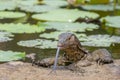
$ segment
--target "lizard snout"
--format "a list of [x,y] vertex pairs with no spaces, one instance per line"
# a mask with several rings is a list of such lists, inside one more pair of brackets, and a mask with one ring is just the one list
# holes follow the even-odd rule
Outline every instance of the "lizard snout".
[[63,44],[59,43],[58,42],[57,47],[62,47],[62,45]]
[[58,47],[61,49],[64,49],[64,45],[60,43],[58,43],[57,46]]

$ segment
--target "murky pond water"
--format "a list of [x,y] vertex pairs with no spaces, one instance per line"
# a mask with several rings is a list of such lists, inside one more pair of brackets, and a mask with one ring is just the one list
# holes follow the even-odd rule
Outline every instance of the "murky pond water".
[[[15,34],[14,40],[2,43],[0,43],[0,50],[10,50],[17,51],[26,52],[27,54],[32,53],[36,53],[37,55],[37,59],[40,59],[48,57],[55,56],[55,55],[57,47],[56,48],[56,49],[47,49],[31,48],[18,46],[16,43],[19,41],[24,40],[28,40],[41,38],[39,37],[40,33],[35,33],[33,34]],[[87,35],[96,34],[104,34],[117,35],[115,34],[120,35],[120,30],[117,31],[119,32],[115,32],[114,28],[113,30],[112,28],[111,32],[107,32],[107,29],[106,31],[103,24],[103,26],[101,25],[102,26],[98,29],[93,31],[89,31],[85,32]],[[120,58],[120,44],[114,44],[109,47],[106,48],[111,52],[113,57],[117,59]],[[115,13],[111,12],[93,11],[101,15],[101,17],[108,15],[120,15],[120,11],[116,11]],[[96,49],[100,48],[102,47],[89,47],[83,46],[85,47],[92,52],[92,51]],[[30,18],[26,21],[32,24],[37,23],[37,21]],[[4,20],[6,21],[2,21],[2,23],[7,22],[9,22],[9,20]],[[60,54],[62,54],[62,51],[60,51]]]

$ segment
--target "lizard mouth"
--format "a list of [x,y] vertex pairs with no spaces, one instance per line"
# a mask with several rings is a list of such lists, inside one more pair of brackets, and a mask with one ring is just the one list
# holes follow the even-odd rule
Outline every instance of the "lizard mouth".
[[63,47],[58,47],[62,50],[66,48]]
[[64,49],[64,47],[62,46],[56,46],[60,48],[60,49]]
[[59,47],[61,50],[65,48],[64,47],[62,44],[58,44],[57,47]]

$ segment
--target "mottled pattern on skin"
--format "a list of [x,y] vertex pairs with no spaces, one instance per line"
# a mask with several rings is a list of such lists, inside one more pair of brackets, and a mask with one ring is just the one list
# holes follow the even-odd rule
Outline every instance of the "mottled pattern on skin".
[[92,54],[93,56],[93,60],[97,61],[98,64],[108,63],[112,63],[113,61],[113,59],[111,55],[108,51],[109,50],[103,49],[97,49],[99,50],[95,50]]
[[[74,64],[72,65],[80,63],[80,66],[85,66],[92,65],[92,63],[96,61],[99,64],[111,63],[113,60],[111,54],[105,49],[100,49],[96,50],[92,53],[90,53],[83,48],[80,43],[80,42],[76,36],[72,33],[66,32],[68,33],[63,33],[59,35],[59,40],[57,46],[61,48],[59,49],[64,51],[64,55],[59,57],[58,60],[58,65],[64,65],[62,66],[66,65],[66,66],[72,63]],[[44,66],[48,67],[54,64],[55,59],[53,57],[52,59],[50,58],[46,59],[44,59],[40,61],[36,62],[33,62],[33,64],[38,64],[36,65]]]
[[[92,53],[90,53],[83,49],[83,48],[80,43],[78,39],[74,34],[70,33],[63,33],[61,34],[60,34],[58,43],[58,47],[59,47],[65,52],[64,56],[60,56],[58,59],[58,65],[60,65],[65,66],[61,69],[63,70],[64,69],[68,69],[74,72],[79,74],[79,72],[81,76],[86,76],[87,78],[89,73],[90,75],[94,73],[100,75],[102,71],[103,72],[102,75],[105,71],[106,72],[108,73],[105,75],[111,74],[116,76],[119,77],[120,73],[120,65],[116,65],[116,64],[110,62],[114,62],[113,61],[111,54],[105,49],[100,49],[96,50]],[[46,67],[50,67],[54,64],[55,60],[54,56],[53,58],[47,58],[37,62],[33,60],[34,61],[33,64],[40,66]],[[103,65],[99,67],[96,65],[96,61],[99,64],[104,64],[106,65]],[[53,69],[52,72],[54,71],[57,69]],[[106,64],[104,63],[112,63],[110,64]],[[119,79],[115,79],[113,80],[117,80]],[[50,75],[51,73],[51,72],[49,73]],[[103,74],[102,78],[104,76]]]
[[84,56],[88,53],[83,50],[81,45],[78,39],[74,34],[70,33],[63,33],[59,35],[59,37],[58,46],[62,48],[60,49],[66,52],[65,53],[64,57],[68,60],[72,62],[75,62],[80,60],[84,57],[86,57]]
[[114,62],[113,61],[111,54],[107,51],[109,50],[104,49],[100,49],[96,50],[92,53],[90,53],[83,49],[82,45],[81,45],[79,40],[78,39],[73,33],[70,33],[66,32],[68,33],[63,33],[59,35],[58,47],[61,47],[61,51],[62,50],[65,52],[64,57],[65,59],[71,62],[77,62],[81,60],[86,60],[92,62],[90,61],[95,61],[100,65],[101,64],[110,63]]

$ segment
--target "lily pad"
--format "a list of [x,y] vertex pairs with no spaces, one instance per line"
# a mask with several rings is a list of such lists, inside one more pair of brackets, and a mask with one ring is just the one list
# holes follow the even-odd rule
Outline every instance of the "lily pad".
[[120,10],[120,5],[118,5],[117,4],[116,9]]
[[[55,31],[57,32],[46,33],[40,34],[40,37],[49,39],[53,39],[58,40],[58,36],[62,33],[65,33],[63,32],[59,32]],[[82,34],[82,33],[78,35],[79,34],[74,33],[77,37],[81,38],[81,40],[85,37],[87,37],[86,34]]]
[[59,9],[56,7],[45,5],[28,5],[26,6],[20,6],[20,9],[28,12],[33,12],[37,13],[50,11],[52,10]]
[[82,42],[82,45],[87,46],[101,47],[108,47],[113,43],[120,43],[120,37],[118,36],[102,35],[90,35],[92,36],[88,36],[85,40],[84,38],[84,42]]
[[51,21],[55,21],[68,22],[73,22],[79,18],[84,19],[87,17],[88,18],[93,19],[97,19],[99,16],[99,14],[92,12],[84,11],[80,11],[76,9],[70,9],[72,10],[68,9],[59,9],[57,10],[53,10],[46,13],[38,14],[36,14],[32,15],[32,18],[39,20]]
[[[83,46],[87,46],[100,47],[109,47],[111,44],[116,43],[120,43],[120,37],[118,36],[112,36],[112,37],[109,35],[92,35],[87,37],[85,34],[80,35],[82,34],[78,35],[77,33],[77,37],[78,37],[80,41]],[[31,47],[44,49],[48,48],[46,49],[50,48],[48,49],[52,48],[56,48],[57,46],[57,41],[48,40],[42,39],[38,39],[34,40],[29,40],[23,41],[19,41],[17,44],[21,46]],[[54,35],[56,39],[57,39],[55,35]],[[47,36],[47,38],[51,38],[49,37]],[[52,35],[51,39],[53,37]]]
[[10,0],[3,0],[5,1],[0,1],[0,10],[13,10],[17,7],[16,6],[15,2],[14,2]]
[[0,50],[0,62],[3,62],[10,61],[23,59],[25,56],[25,52],[18,52],[8,51],[4,51]]
[[106,11],[113,11],[114,10],[113,5],[82,5],[81,7],[84,9],[89,10],[93,10]]
[[101,18],[101,20],[102,22],[106,22],[105,25],[110,27],[119,28],[120,28],[120,16],[108,16]]
[[20,6],[25,6],[34,5],[38,4],[38,0],[14,0],[18,5],[17,4],[18,8]]
[[45,31],[44,27],[39,27],[35,25],[25,24],[20,23],[16,24],[12,23],[8,24],[10,23],[5,23],[7,24],[0,24],[0,30],[1,30],[13,33],[38,33],[44,31]]
[[[120,37],[118,36],[103,35],[94,35],[86,36],[86,34],[82,34],[74,33],[79,39],[82,45],[84,46],[88,46],[101,47],[108,47],[113,43],[120,43]],[[40,37],[49,39],[53,39],[58,40],[58,35],[59,35],[64,32],[50,32],[52,33],[48,33],[40,34]]]
[[47,29],[54,29],[59,31],[63,31],[66,32],[64,31],[77,32],[85,32],[86,30],[89,31],[96,29],[100,28],[99,27],[98,25],[90,23],[89,24],[82,22],[84,23],[76,23],[62,22],[45,22],[43,23],[39,23],[39,25],[45,27]]
[[58,40],[58,35],[62,33],[63,32],[53,32],[49,33],[44,33],[39,35],[40,37],[49,39],[53,39]]
[[26,14],[21,12],[17,12],[7,11],[0,11],[0,19],[11,18],[9,19],[17,18],[21,18],[26,16]]
[[42,49],[55,48],[57,47],[57,41],[48,40],[42,39],[35,39],[37,40],[32,40],[20,41],[17,43],[18,45],[28,47],[41,48]]
[[43,3],[50,6],[57,6],[58,7],[68,5],[67,1],[61,0],[44,0]]
[[14,40],[10,37],[14,37],[15,36],[10,33],[6,32],[0,32],[0,42],[4,42]]

